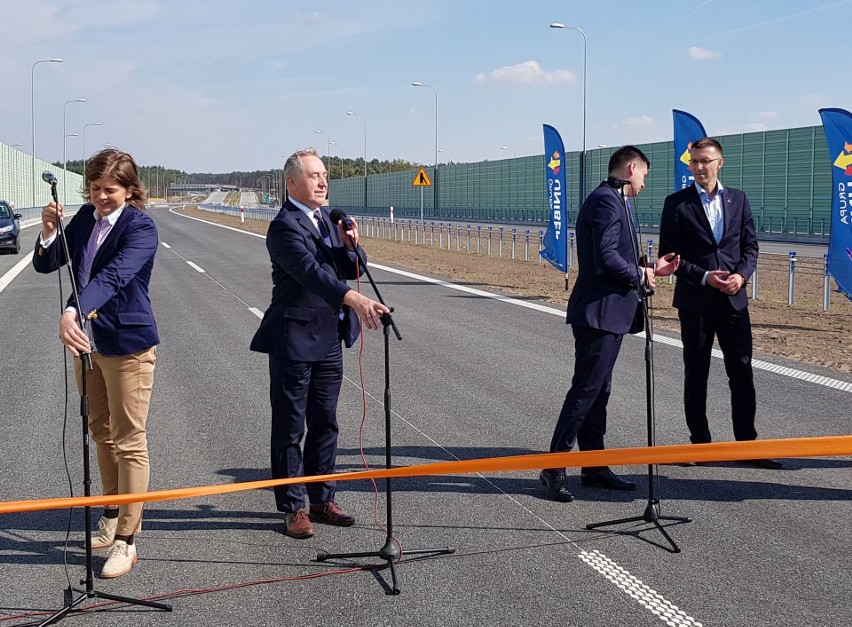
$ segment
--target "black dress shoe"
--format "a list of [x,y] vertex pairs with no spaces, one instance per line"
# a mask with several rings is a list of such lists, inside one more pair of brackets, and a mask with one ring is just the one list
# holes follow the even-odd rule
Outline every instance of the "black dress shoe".
[[787,466],[780,460],[771,458],[765,458],[763,459],[758,459],[740,460],[741,463],[766,469],[783,469]]
[[564,472],[557,472],[546,470],[540,472],[540,482],[545,489],[549,498],[552,500],[560,502],[570,502],[574,500],[574,497],[567,488],[567,479]]
[[637,489],[637,483],[625,480],[614,474],[608,467],[604,469],[591,472],[581,472],[581,484],[588,487],[597,487],[618,490],[631,491]]

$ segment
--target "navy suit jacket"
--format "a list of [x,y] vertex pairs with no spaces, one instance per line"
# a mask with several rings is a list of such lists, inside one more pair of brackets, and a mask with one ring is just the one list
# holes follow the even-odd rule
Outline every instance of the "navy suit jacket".
[[332,225],[328,212],[323,208],[322,213],[330,231],[331,247],[326,246],[311,219],[288,199],[268,229],[266,241],[272,264],[273,293],[271,303],[251,343],[250,350],[272,354],[283,359],[298,361],[319,361],[326,357],[336,342],[343,340],[347,347],[353,345],[360,333],[360,323],[355,312],[343,304],[343,298],[350,289],[345,280],[357,278],[356,254],[345,249],[336,225]]
[[[92,264],[89,283],[79,293],[81,316],[90,319],[92,332],[98,352],[106,356],[126,355],[151,348],[160,342],[148,292],[148,288],[158,245],[158,234],[153,220],[144,212],[131,205],[127,205],[99,248]],[[95,205],[87,204],[81,207],[64,229],[75,273],[79,270],[82,257],[95,224]],[[33,265],[36,272],[47,273],[55,271],[66,263],[64,248],[58,238],[47,248],[42,247],[40,237],[36,243]],[[66,306],[75,306],[72,293]]]
[[578,277],[568,301],[567,322],[572,325],[597,329],[618,334],[640,331],[643,315],[637,289],[643,276],[637,261],[635,230],[619,191],[604,182],[589,195],[579,211],[576,226],[576,234],[579,269]]
[[[659,256],[674,252],[681,255],[681,263],[676,273],[677,279],[673,304],[675,308],[696,312],[706,311],[720,292],[714,288],[700,284],[706,272],[712,270],[724,270],[741,275],[747,282],[755,271],[759,250],[752,213],[746,195],[740,190],[725,186],[722,191],[723,199],[724,230],[720,243],[716,242],[697,190],[693,184],[686,188],[670,195],[665,200],[661,220]],[[748,306],[747,290],[741,289],[735,294],[727,297],[735,310],[740,311]]]

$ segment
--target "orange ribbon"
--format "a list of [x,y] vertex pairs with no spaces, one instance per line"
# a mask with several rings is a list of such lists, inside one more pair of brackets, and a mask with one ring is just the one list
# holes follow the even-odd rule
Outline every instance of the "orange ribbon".
[[731,461],[770,457],[775,458],[832,456],[852,455],[852,435],[751,441],[641,447],[579,452],[545,453],[455,461],[346,473],[237,483],[118,495],[40,499],[0,502],[0,514],[65,508],[174,500],[267,488],[280,485],[326,481],[346,481],[406,477],[534,470],[546,468],[663,464],[689,462]]

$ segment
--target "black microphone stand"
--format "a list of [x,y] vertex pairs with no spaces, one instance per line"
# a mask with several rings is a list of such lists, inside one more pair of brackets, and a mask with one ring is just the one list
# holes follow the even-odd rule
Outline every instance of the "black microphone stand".
[[[642,521],[652,523],[660,532],[672,547],[671,552],[679,553],[680,549],[661,524],[661,520],[680,522],[692,522],[688,517],[667,516],[661,515],[661,504],[658,495],[658,482],[657,465],[648,464],[648,502],[642,515],[617,519],[598,523],[587,524],[585,528],[590,530],[604,526],[610,526]],[[655,414],[654,395],[653,338],[649,302],[653,290],[640,281],[636,290],[644,315],[645,344],[646,404],[647,426],[647,447],[655,447]],[[648,260],[643,264],[636,239],[634,226],[632,238],[637,265],[647,265]],[[633,219],[622,188],[621,195],[629,223],[633,226]]]
[[[378,557],[386,561],[391,572],[392,582],[391,594],[398,595],[401,591],[397,582],[395,563],[403,554],[393,534],[392,481],[389,476],[385,481],[386,507],[386,542],[378,551],[343,553],[332,554],[323,551],[318,554],[316,560],[322,562],[333,559],[367,557]],[[398,340],[403,340],[389,312],[380,317],[383,326],[384,346],[384,379],[385,383],[384,396],[385,432],[385,466],[387,470],[392,467],[391,458],[391,410],[390,371],[389,346],[389,329],[392,328]],[[409,555],[434,554],[450,554],[455,552],[455,548],[446,547],[442,548],[405,549],[404,554]],[[360,249],[356,244],[355,251],[359,261],[366,274],[379,302],[385,304],[365,262]]]
[[[77,607],[87,600],[96,598],[134,605],[140,605],[170,611],[172,607],[166,604],[110,594],[94,589],[94,575],[92,551],[92,520],[91,507],[87,505],[84,507],[85,529],[85,549],[86,577],[79,583],[86,586],[83,590],[69,586],[64,591],[64,607],[39,624],[40,626],[53,624],[64,618],[72,611],[83,611],[86,609]],[[91,353],[81,353],[81,410],[83,441],[83,474],[84,496],[91,496],[90,445],[89,439],[88,422],[89,411],[87,389],[87,370],[92,370]],[[59,234],[68,269],[73,300],[78,313],[78,320],[81,328],[85,330],[75,275],[62,220],[57,214],[57,222]],[[50,181],[53,200],[59,206],[56,187],[57,183],[55,178]],[[79,592],[80,596],[73,597],[74,592]]]

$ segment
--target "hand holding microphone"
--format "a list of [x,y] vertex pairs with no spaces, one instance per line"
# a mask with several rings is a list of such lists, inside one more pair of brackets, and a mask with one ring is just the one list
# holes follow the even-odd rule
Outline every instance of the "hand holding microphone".
[[[347,239],[357,246],[359,242],[359,238],[357,229],[357,225],[354,220],[349,217],[343,210],[336,208],[330,212],[331,221],[338,226],[341,239],[345,244]],[[348,250],[354,250],[354,247],[351,249],[347,246]]]

